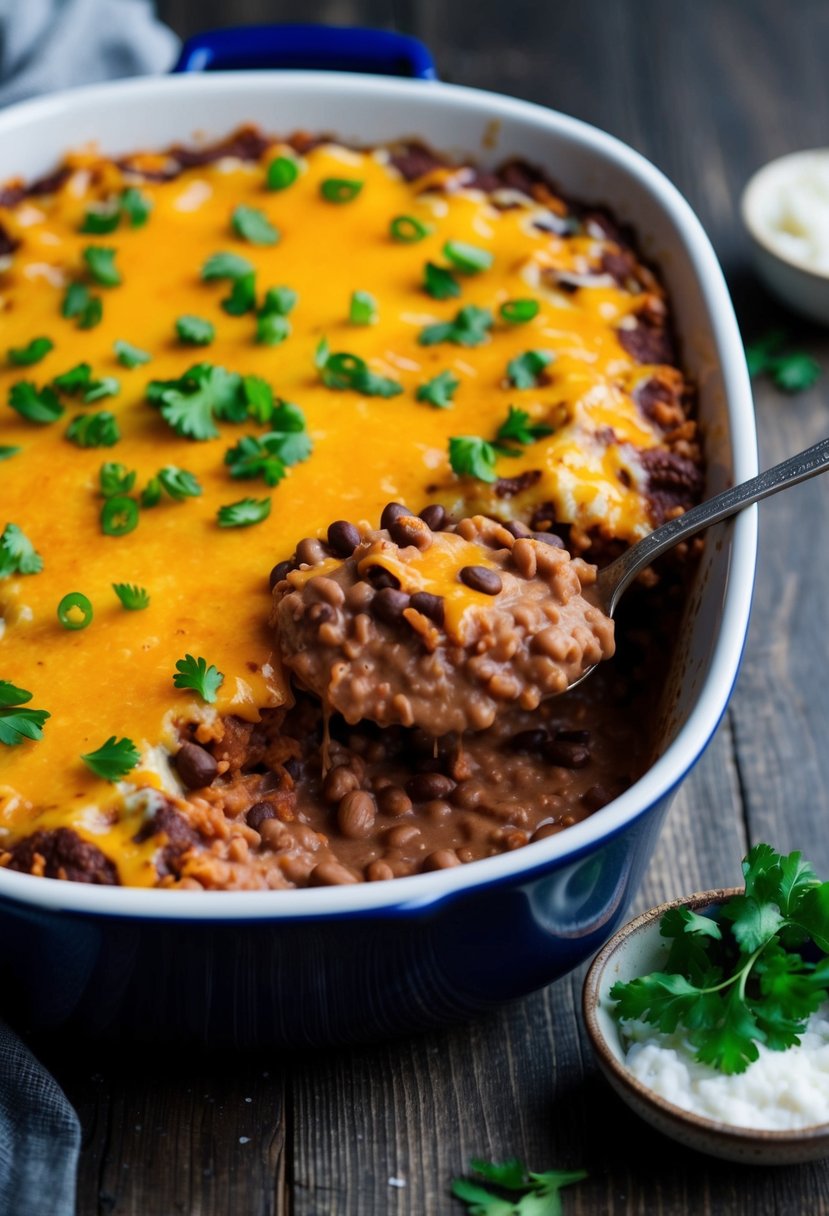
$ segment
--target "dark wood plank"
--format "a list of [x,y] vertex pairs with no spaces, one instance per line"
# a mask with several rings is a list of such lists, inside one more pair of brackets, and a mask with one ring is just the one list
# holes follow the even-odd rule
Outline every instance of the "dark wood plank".
[[[579,1026],[580,973],[468,1027],[402,1042],[298,1058],[283,1069],[251,1060],[161,1061],[146,1055],[131,1067],[86,1062],[55,1068],[81,1111],[86,1131],[78,1213],[199,1214],[290,1212],[294,1216],[440,1216],[453,1210],[447,1184],[471,1155],[524,1157],[533,1167],[586,1165],[591,1179],[567,1196],[566,1211],[583,1216],[704,1213],[740,1216],[829,1212],[829,1170],[824,1166],[770,1172],[740,1169],[686,1152],[634,1120],[597,1076]],[[741,185],[759,163],[791,147],[824,143],[829,89],[822,48],[829,44],[829,7],[819,0],[800,0],[796,16],[773,0],[617,0],[561,0],[556,5],[480,0],[474,8],[399,0],[317,0],[298,9],[282,0],[161,0],[160,11],[183,35],[201,27],[247,21],[301,19],[395,25],[422,36],[434,50],[443,78],[530,98],[592,121],[638,147],[672,177],[700,213],[727,268],[747,331],[781,319],[748,272],[736,205]],[[762,548],[753,626],[741,679],[729,713],[708,753],[678,794],[636,906],[643,907],[694,889],[736,881],[745,844],[765,838],[784,848],[802,847],[829,873],[829,833],[825,832],[829,763],[822,727],[829,719],[829,573],[818,537],[829,510],[829,479],[796,489],[762,507]],[[791,402],[766,385],[758,385],[757,404],[764,461],[769,463],[821,437],[827,430],[824,385]],[[824,339],[794,323],[812,349],[825,350]]]

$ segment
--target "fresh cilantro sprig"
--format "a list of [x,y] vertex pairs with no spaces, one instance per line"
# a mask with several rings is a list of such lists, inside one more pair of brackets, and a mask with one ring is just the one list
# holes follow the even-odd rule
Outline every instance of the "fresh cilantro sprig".
[[272,430],[261,436],[245,436],[232,448],[226,452],[225,461],[231,477],[238,479],[253,479],[261,476],[267,485],[274,486],[285,477],[287,467],[308,459],[312,450],[312,441],[307,433],[304,414],[300,408],[290,402],[280,401],[271,405],[268,417],[261,419],[270,423]]
[[81,755],[81,759],[94,774],[104,780],[112,782],[118,781],[138,765],[141,757],[138,749],[131,739],[125,737],[120,739],[110,736],[101,747],[92,752]]
[[277,243],[279,239],[279,232],[264,213],[259,209],[240,204],[234,209],[231,220],[232,228],[235,235],[251,244],[263,246],[271,246]]
[[449,370],[444,370],[417,388],[416,399],[431,404],[434,408],[445,409],[450,408],[456,391],[460,385],[460,379]]
[[447,342],[466,347],[478,346],[485,342],[494,323],[494,319],[490,310],[471,305],[460,308],[452,321],[432,324],[423,328],[417,338],[420,345],[432,345]]
[[67,439],[79,447],[85,448],[110,447],[118,443],[121,437],[116,417],[111,412],[103,411],[97,414],[77,415],[70,422],[65,433]]
[[257,499],[248,497],[233,503],[221,506],[217,512],[217,522],[219,527],[226,528],[248,527],[262,522],[269,516],[271,508],[271,498]]
[[812,387],[821,374],[820,363],[807,353],[791,351],[786,334],[782,331],[771,331],[746,347],[746,357],[751,377],[768,374],[775,385],[786,393],[797,393]]
[[158,406],[164,419],[180,436],[199,441],[215,438],[220,434],[214,420],[221,419],[238,422],[243,421],[247,415],[247,404],[244,396],[241,376],[222,367],[206,363],[191,366],[178,380],[151,381],[147,390],[147,398],[154,405]]
[[43,559],[23,531],[15,523],[7,523],[0,537],[0,579],[15,574],[37,574],[43,569]]
[[34,337],[25,347],[10,348],[7,353],[8,361],[15,366],[31,366],[39,362],[55,347],[51,339],[45,336]]
[[213,665],[208,665],[203,657],[196,658],[187,653],[184,658],[177,661],[176,666],[176,674],[173,678],[173,682],[176,688],[194,690],[205,702],[212,703],[216,701],[216,694],[224,680],[224,675]]
[[554,433],[554,429],[547,424],[529,424],[530,416],[528,412],[509,406],[507,418],[499,427],[496,433],[496,440],[508,443],[515,443],[524,446]]
[[798,1043],[809,1017],[829,996],[829,882],[821,882],[799,851],[783,856],[767,844],[758,844],[744,859],[745,892],[725,901],[716,918],[680,908],[670,910],[661,920],[660,933],[671,942],[664,970],[614,985],[610,994],[617,1018],[645,1020],[667,1034],[681,1026],[695,1050],[697,1059],[726,1074],[743,1072],[758,1056],[758,1042],[773,1050],[783,1050]]
[[510,1159],[501,1163],[494,1163],[474,1158],[470,1162],[470,1171],[476,1178],[462,1177],[453,1179],[451,1189],[453,1196],[466,1204],[469,1216],[562,1216],[561,1192],[566,1187],[587,1178],[585,1170],[532,1172],[518,1159]]
[[165,493],[177,503],[188,498],[201,496],[203,489],[196,475],[191,472],[172,465],[162,467],[141,493],[141,505],[146,508],[156,506]]
[[8,681],[0,680],[0,743],[9,746],[17,746],[26,739],[37,741],[42,738],[42,727],[50,715],[48,711],[24,708],[32,698],[32,693],[17,687]]
[[150,603],[150,596],[146,589],[135,584],[119,583],[113,583],[112,588],[124,609],[128,611],[139,611],[148,607]]
[[64,413],[64,407],[55,393],[51,388],[45,387],[39,390],[31,381],[18,381],[10,387],[8,402],[11,408],[27,421],[40,425],[47,425],[56,421]]
[[457,436],[449,438],[449,459],[452,470],[459,476],[469,476],[488,483],[496,481],[495,467],[497,455],[496,448],[484,439],[474,436]]
[[553,355],[549,352],[541,350],[528,350],[508,362],[507,376],[510,383],[517,389],[524,390],[537,386],[544,371],[553,359]]

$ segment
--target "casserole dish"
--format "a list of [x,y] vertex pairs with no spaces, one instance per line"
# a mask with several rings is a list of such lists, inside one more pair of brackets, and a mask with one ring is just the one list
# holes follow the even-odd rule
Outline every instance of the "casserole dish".
[[[530,849],[394,883],[284,892],[176,892],[94,888],[0,871],[7,1011],[29,1025],[193,1038],[208,1042],[329,1042],[396,1033],[464,1016],[543,985],[586,958],[616,928],[635,890],[672,792],[701,753],[719,721],[734,681],[746,633],[756,544],[756,514],[748,512],[706,549],[686,612],[659,745],[661,756],[643,778],[605,810]],[[100,86],[23,105],[0,116],[3,150],[0,175],[32,178],[51,170],[67,148],[94,140],[106,154],[225,134],[248,121],[270,129],[328,130],[346,142],[377,143],[414,134],[436,148],[488,163],[512,154],[542,163],[577,197],[598,200],[636,228],[645,255],[659,265],[673,302],[684,362],[699,387],[710,493],[755,472],[753,412],[739,335],[719,268],[700,226],[682,199],[657,171],[623,145],[573,120],[512,100],[436,83],[306,71],[213,74]],[[214,67],[221,43],[203,43]],[[267,44],[262,32],[256,35],[257,56]]]

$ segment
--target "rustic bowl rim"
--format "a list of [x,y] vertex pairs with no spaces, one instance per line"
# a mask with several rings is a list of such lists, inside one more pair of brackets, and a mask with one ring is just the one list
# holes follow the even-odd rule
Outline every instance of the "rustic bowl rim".
[[634,1099],[655,1109],[666,1120],[674,1125],[690,1127],[709,1137],[716,1137],[728,1142],[785,1147],[829,1138],[829,1122],[810,1124],[805,1127],[779,1130],[745,1127],[720,1121],[687,1110],[663,1098],[636,1078],[611,1049],[599,1022],[597,1012],[600,1002],[600,985],[606,968],[613,958],[635,935],[656,926],[664,913],[674,908],[687,907],[694,911],[744,893],[744,887],[729,887],[697,892],[662,903],[642,913],[626,924],[607,941],[588,969],[582,989],[582,1013],[592,1048],[601,1066],[611,1073],[622,1089],[620,1096],[631,1105],[630,1099]]

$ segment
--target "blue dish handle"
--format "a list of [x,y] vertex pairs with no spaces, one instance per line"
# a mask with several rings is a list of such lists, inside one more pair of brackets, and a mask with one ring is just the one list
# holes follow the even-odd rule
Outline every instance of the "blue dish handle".
[[337,70],[431,80],[437,79],[435,64],[427,47],[414,37],[391,31],[366,28],[302,24],[284,25],[252,25],[202,32],[185,41],[173,72],[184,72],[273,68]]

